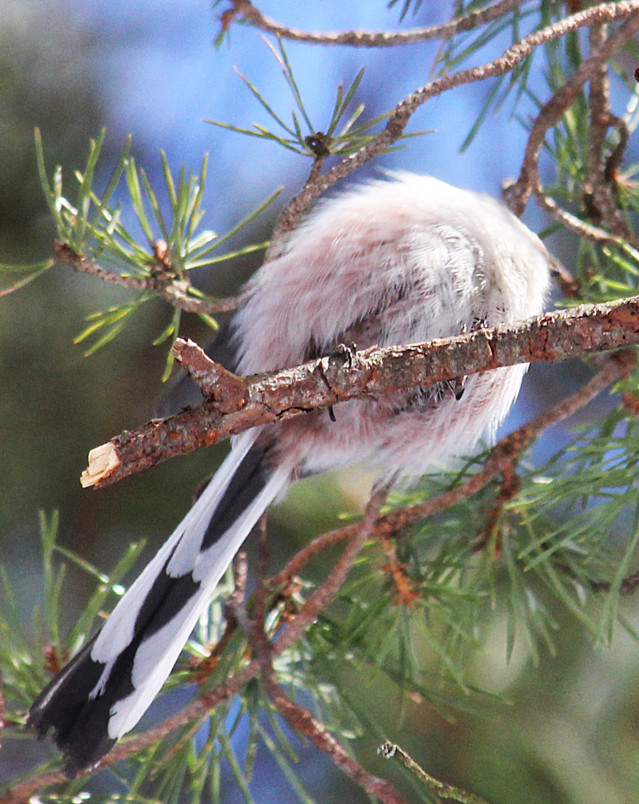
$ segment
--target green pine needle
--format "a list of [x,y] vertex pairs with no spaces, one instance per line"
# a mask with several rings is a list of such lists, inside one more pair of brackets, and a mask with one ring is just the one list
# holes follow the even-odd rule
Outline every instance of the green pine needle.
[[[265,248],[265,243],[246,245],[226,252],[221,248],[228,240],[250,224],[279,195],[280,187],[222,236],[201,227],[206,214],[203,205],[209,155],[204,155],[197,174],[187,172],[183,165],[175,176],[163,151],[161,155],[163,181],[160,188],[153,187],[145,171],[137,166],[134,157],[130,155],[131,137],[127,138],[119,158],[102,193],[93,186],[106,132],[91,141],[85,169],[73,172],[77,185],[76,199],[66,197],[61,168],[56,166],[49,180],[40,131],[35,129],[36,158],[41,185],[56,227],[56,238],[80,256],[113,265],[124,277],[151,278],[158,267],[154,249],[161,240],[166,260],[160,268],[167,280],[184,278],[187,272],[204,267],[210,268],[222,262]],[[153,290],[138,292],[131,300],[87,316],[88,323],[74,339],[75,344],[91,341],[84,354],[90,355],[115,339],[135,317],[141,306],[156,296]],[[28,266],[0,265],[0,273],[11,277],[10,284],[1,296],[22,288],[56,264],[48,260]],[[181,312],[175,307],[170,322],[152,342],[157,345],[169,343],[163,379],[168,379],[174,360],[169,350],[179,333]],[[123,224],[122,205],[132,211],[143,234],[143,242]],[[208,298],[195,287],[185,283],[186,293],[203,300]],[[199,316],[214,330],[218,323],[212,315],[204,313]],[[124,191],[127,199],[112,207],[111,200],[115,194]],[[12,275],[24,273],[17,281]]]

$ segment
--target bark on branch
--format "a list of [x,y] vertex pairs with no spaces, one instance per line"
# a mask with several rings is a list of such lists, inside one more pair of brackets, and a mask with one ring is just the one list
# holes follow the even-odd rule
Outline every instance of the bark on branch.
[[221,17],[222,24],[227,27],[237,15],[255,27],[289,40],[315,44],[332,45],[347,45],[357,47],[388,47],[418,43],[434,39],[445,39],[489,22],[506,13],[521,4],[521,0],[502,0],[489,7],[472,10],[443,24],[396,32],[383,31],[373,32],[358,30],[324,33],[304,31],[283,25],[267,17],[249,0],[231,0],[233,7]]
[[203,314],[212,314],[231,311],[236,308],[239,302],[239,297],[212,299],[203,299],[189,294],[191,286],[188,278],[164,277],[160,275],[132,276],[107,269],[74,250],[67,244],[54,239],[53,248],[55,261],[69,265],[77,272],[89,274],[105,282],[140,292],[151,290],[174,307],[190,313]]
[[[382,394],[526,362],[560,362],[566,359],[611,350],[639,342],[639,295],[624,300],[597,305],[583,305],[570,310],[554,312],[513,325],[479,330],[468,334],[415,345],[366,349],[345,360],[340,356],[326,357],[280,371],[243,378],[235,377],[214,364],[213,377],[224,378],[199,408],[185,410],[167,419],[154,420],[132,431],[126,431],[89,453],[89,466],[82,476],[82,485],[100,487],[152,466],[164,459],[210,445],[252,427],[271,423],[354,398],[375,398]],[[212,389],[209,378],[202,377],[201,351],[193,344],[180,343],[177,351],[187,367],[195,361],[200,382]]]

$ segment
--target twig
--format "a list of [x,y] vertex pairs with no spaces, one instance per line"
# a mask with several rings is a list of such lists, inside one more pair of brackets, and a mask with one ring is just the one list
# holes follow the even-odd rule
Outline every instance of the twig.
[[405,804],[405,800],[391,784],[367,771],[348,754],[342,746],[312,714],[307,708],[290,700],[286,695],[276,679],[269,661],[265,659],[262,666],[262,680],[269,696],[291,728],[307,737],[314,745],[328,755],[334,764],[369,794],[385,804]]
[[[440,25],[397,32],[379,31],[381,32],[352,31],[325,33],[303,31],[283,25],[267,17],[249,0],[231,0],[235,14],[241,16],[255,27],[286,39],[308,43],[328,45],[348,45],[356,47],[387,47],[417,43],[440,38],[447,38],[493,20],[522,4],[522,0],[502,0],[489,7],[474,10]],[[230,21],[227,12],[222,17],[226,27]]]
[[[639,571],[638,571],[624,578],[621,583],[619,589],[620,594],[625,595],[633,595],[639,587]],[[594,591],[610,591],[611,585],[609,582],[601,582],[594,585]]]
[[68,778],[63,772],[59,771],[51,771],[33,776],[17,784],[0,797],[0,804],[21,804],[30,800],[34,793],[44,788],[63,783],[68,782]]
[[478,539],[473,548],[473,552],[480,552],[491,544],[491,554],[497,558],[501,557],[502,549],[501,532],[498,527],[503,510],[506,504],[512,500],[520,489],[521,483],[516,471],[519,461],[520,454],[515,454],[509,464],[504,469],[498,491],[495,497],[495,501],[486,522],[477,533]]
[[246,593],[246,584],[248,576],[248,565],[246,552],[241,551],[236,554],[233,562],[235,583],[233,591],[227,601],[226,606],[231,609],[242,604]]
[[[634,15],[639,11],[639,0],[624,0],[616,3],[606,2],[579,12],[530,34],[508,49],[499,57],[487,63],[439,78],[412,92],[396,105],[390,114],[385,127],[375,138],[357,151],[344,159],[312,183],[308,182],[300,193],[293,198],[281,213],[271,241],[273,250],[277,252],[276,242],[281,236],[295,227],[300,218],[314,200],[340,180],[393,145],[402,135],[413,113],[429,99],[459,86],[493,77],[498,77],[510,72],[539,46],[580,28],[595,24],[602,24]],[[533,155],[524,164],[527,172],[518,179],[514,204],[521,214],[534,182],[537,156]],[[632,37],[633,31],[621,30],[607,40],[604,52],[596,54],[595,63],[599,64],[608,52],[612,53]],[[537,150],[537,154],[547,128],[543,126],[543,134]],[[566,107],[560,107],[560,115]]]
[[355,525],[353,530],[348,538],[350,542],[341,557],[323,585],[317,589],[310,595],[289,627],[279,638],[276,644],[276,652],[279,653],[289,647],[301,634],[307,623],[313,621],[332,599],[343,583],[353,563],[357,557],[364,543],[372,531],[375,519],[370,520],[383,504],[388,492],[388,487],[381,487],[369,500],[364,519]]
[[247,378],[246,395],[241,400],[235,394],[229,402],[217,398],[163,420],[155,420],[132,431],[126,431],[89,453],[89,466],[82,478],[83,485],[100,487],[152,466],[160,461],[216,442],[252,427],[275,422],[353,398],[369,398],[400,389],[428,385],[441,381],[505,366],[534,361],[559,362],[565,359],[639,342],[639,296],[599,305],[584,305],[508,326],[479,330],[463,335],[405,347],[372,348],[354,354],[349,366],[340,360],[321,358],[291,369]]
[[318,748],[328,755],[335,765],[371,796],[385,804],[406,804],[405,800],[391,784],[367,771],[349,755],[341,745],[313,715],[305,706],[291,702],[273,676],[263,671],[263,681],[270,697],[290,727],[304,735]]
[[[270,241],[264,256],[264,264],[279,257],[285,249],[286,241],[281,235],[293,227],[284,224],[285,214],[288,205],[278,218]],[[321,181],[321,171],[326,158],[324,155],[315,159],[308,176],[298,196],[304,193],[307,188],[313,188],[317,183]]]
[[[610,111],[610,88],[608,75],[609,67],[606,61],[602,61],[590,80],[589,108],[590,118],[589,140],[587,166],[587,181],[585,189],[587,206],[591,218],[596,222],[603,221],[608,229],[622,239],[627,240],[631,238],[630,231],[615,201],[614,195],[616,175],[608,166],[604,154],[605,143],[608,129],[620,122]],[[590,52],[596,52],[605,42],[607,27],[602,25],[593,27],[589,30]]]
[[[539,180],[532,187],[533,193],[541,208],[550,213],[556,220],[579,236],[603,245],[608,244],[624,245],[625,240],[600,227],[596,226],[581,219],[559,206],[544,190]],[[505,183],[504,188],[505,197],[508,197],[512,183]]]
[[[267,516],[265,512],[260,518],[257,529],[257,535],[258,557],[255,575],[256,584],[252,614],[252,622],[253,626],[249,631],[248,637],[252,639],[257,636],[257,642],[259,646],[267,643],[265,627],[266,617],[266,600],[268,593],[265,582],[270,561],[270,555],[267,538]],[[268,650],[270,655],[271,647],[268,643]]]
[[245,593],[248,570],[247,556],[245,552],[241,551],[235,555],[234,566],[235,588],[224,604],[224,614],[226,623],[224,632],[213,648],[205,658],[193,663],[196,678],[202,681],[206,680],[217,665],[238,626],[236,610],[242,605]]
[[189,375],[198,385],[205,396],[217,401],[221,411],[228,412],[239,409],[246,398],[248,387],[246,379],[234,374],[209,358],[199,345],[189,339],[178,338],[170,351],[187,371]]
[[610,113],[609,118],[609,125],[616,127],[619,140],[617,144],[612,150],[605,162],[604,178],[614,186],[618,180],[618,171],[623,161],[630,137],[630,132],[627,124],[625,120]]
[[238,306],[241,297],[233,297],[217,299],[202,299],[191,296],[188,292],[191,283],[184,279],[169,279],[151,275],[140,277],[125,275],[109,270],[79,254],[66,244],[54,240],[54,261],[69,264],[75,271],[91,275],[105,282],[138,291],[152,290],[173,306],[186,312],[211,314],[231,311]]
[[[308,709],[291,701],[285,694],[276,677],[272,663],[273,647],[268,640],[265,630],[265,601],[267,592],[264,580],[268,564],[265,529],[263,522],[260,528],[260,549],[259,568],[250,639],[255,648],[260,665],[262,681],[269,696],[283,717],[293,729],[303,734],[330,757],[334,764],[372,796],[387,804],[403,804],[403,799],[392,785],[368,772],[357,763]],[[314,620],[317,613],[329,603],[343,583],[349,570],[367,538],[388,492],[386,488],[376,492],[370,499],[363,520],[358,524],[357,532],[338,563],[322,586],[313,593],[296,618],[295,623],[277,642],[278,653],[283,649],[283,645],[298,637],[292,635]]]
[[431,789],[442,799],[454,800],[463,804],[490,804],[487,800],[477,795],[463,790],[457,787],[440,781],[429,774],[407,753],[399,746],[390,742],[386,742],[378,747],[378,753],[385,758],[396,758],[421,782]]
[[[606,60],[601,60],[596,67],[590,80],[590,123],[585,201],[590,218],[597,223],[605,223],[607,230],[578,218],[560,207],[543,191],[536,166],[533,177],[534,183],[532,189],[539,204],[557,220],[576,234],[597,243],[622,245],[633,238],[623,217],[616,206],[613,194],[617,170],[628,141],[628,132],[623,121],[611,114],[610,109],[608,67]],[[606,135],[610,126],[616,126],[620,133],[619,143],[607,160],[602,159]],[[590,49],[594,54],[605,42],[606,26],[597,24],[590,29]]]
[[[594,51],[579,67],[571,77],[544,105],[537,116],[531,129],[518,179],[509,187],[506,198],[511,211],[520,217],[531,192],[541,186],[538,165],[538,159],[547,131],[557,123],[575,99],[585,83],[593,78],[600,72],[602,64],[611,58],[613,54],[630,41],[639,30],[639,3],[634,2],[612,4],[615,10],[622,11],[629,18]],[[565,21],[596,11],[596,15],[591,18],[590,23],[600,25],[611,20],[606,18],[605,7],[611,8],[611,4],[603,4],[575,15]]]
[[[609,124],[610,108],[610,89],[608,75],[608,64],[603,60],[594,72],[590,82],[589,101],[589,110],[590,120],[587,171],[588,183],[593,187],[600,183],[602,176],[602,154]],[[589,30],[589,45],[591,53],[596,53],[606,40],[607,26],[603,25],[594,25]]]
[[[617,166],[621,163],[627,141],[621,134],[619,143],[608,159],[604,158],[605,141],[609,127],[615,127],[623,132],[625,123],[610,112],[610,87],[608,75],[609,65],[603,60],[591,79],[589,104],[590,122],[587,170],[586,201],[590,216],[596,221],[603,221],[609,230],[624,240],[632,240],[629,228],[615,201]],[[591,51],[595,51],[605,43],[606,26],[592,26],[589,32]]]

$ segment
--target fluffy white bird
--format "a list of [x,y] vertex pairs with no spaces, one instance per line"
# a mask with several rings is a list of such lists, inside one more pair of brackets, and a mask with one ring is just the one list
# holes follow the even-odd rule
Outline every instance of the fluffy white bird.
[[[377,467],[380,481],[416,475],[472,451],[481,437],[492,438],[518,393],[527,366],[519,365],[470,376],[461,384],[448,382],[391,393],[378,399],[351,400],[338,405],[335,422],[325,410],[245,433],[236,439],[232,451],[176,530],[119,602],[104,626],[52,681],[31,707],[29,722],[43,737],[51,728],[71,774],[98,761],[120,737],[134,727],[161,688],[223,574],[261,514],[296,476],[361,462]],[[249,283],[248,299],[232,321],[239,373],[247,374],[289,367],[334,351],[338,345],[355,343],[359,348],[405,344],[456,335],[479,326],[494,326],[541,314],[547,293],[552,259],[538,238],[493,198],[452,187],[431,177],[403,173],[355,187],[321,204],[290,237],[281,256],[263,266]]]

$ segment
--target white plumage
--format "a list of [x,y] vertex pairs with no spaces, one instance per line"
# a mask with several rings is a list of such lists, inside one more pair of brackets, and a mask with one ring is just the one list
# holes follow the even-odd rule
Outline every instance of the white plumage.
[[[339,341],[361,348],[422,342],[433,338],[457,335],[481,325],[489,326],[516,321],[541,313],[549,284],[549,256],[541,241],[502,205],[488,196],[459,189],[431,177],[400,172],[389,181],[376,181],[354,188],[322,203],[292,236],[282,257],[262,267],[250,284],[251,298],[235,317],[242,375],[296,365],[308,358],[309,341],[319,355],[329,353]],[[288,422],[280,452],[290,458],[294,453],[309,471],[319,471],[357,460],[375,461],[384,476],[421,474],[452,456],[467,454],[482,436],[492,438],[519,391],[525,367],[515,366],[468,378],[461,401],[451,394],[434,409],[393,414],[407,394],[392,394],[379,401],[355,400],[340,404],[337,413],[339,427],[332,426],[327,416]]]

